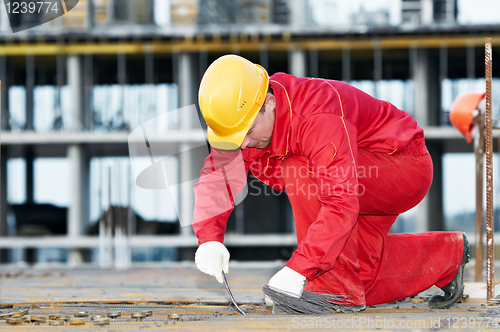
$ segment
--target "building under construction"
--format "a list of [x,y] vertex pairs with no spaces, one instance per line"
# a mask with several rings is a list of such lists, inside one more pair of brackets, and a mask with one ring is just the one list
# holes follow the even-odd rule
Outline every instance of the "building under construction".
[[[252,319],[242,317],[230,306],[224,288],[195,269],[193,259],[198,243],[191,227],[179,221],[191,219],[194,203],[192,187],[180,185],[198,179],[200,170],[197,149],[207,146],[205,122],[196,108],[189,120],[179,118],[175,110],[197,104],[198,88],[204,72],[215,59],[225,54],[237,54],[263,66],[271,75],[277,72],[346,81],[377,98],[388,101],[412,115],[424,132],[434,166],[433,183],[427,196],[417,207],[399,217],[391,233],[459,230],[467,232],[474,245],[475,194],[474,149],[449,122],[448,113],[452,100],[463,91],[485,90],[485,37],[492,37],[493,50],[492,117],[500,118],[500,66],[495,64],[500,55],[500,21],[474,21],[466,0],[399,0],[375,7],[370,1],[356,1],[350,7],[339,0],[64,0],[65,14],[55,19],[39,12],[13,19],[5,5],[0,8],[1,148],[0,239],[0,304],[3,313],[28,309],[31,315],[73,315],[77,310],[88,311],[87,325],[91,324],[90,316],[120,311],[123,316],[110,321],[111,327],[124,328],[126,323],[153,328],[202,329],[208,321],[219,329],[231,326],[243,329],[279,328],[283,326],[305,328],[312,322],[292,321],[292,317],[277,318],[263,304],[261,288],[297,248],[292,209],[286,195],[277,193],[249,174],[247,198],[236,206],[229,219],[224,243],[231,253],[232,271],[227,277],[237,301]],[[424,322],[420,328],[432,328],[436,318],[443,328],[453,324],[453,316],[465,317],[471,321],[494,309],[481,304],[481,283],[469,283],[466,288],[475,298],[440,316],[421,302],[433,289],[417,298],[367,309],[360,315],[368,320],[383,314],[402,322],[404,315]],[[144,123],[150,123],[158,135],[149,143],[161,145],[167,159],[169,183],[180,184],[147,189],[137,185],[129,148],[131,134]],[[461,187],[469,205],[456,203],[456,189],[462,181],[473,185]],[[485,281],[483,276],[473,276],[474,263],[465,274],[468,281]],[[153,317],[131,317],[132,313],[152,309]],[[336,319],[345,323],[352,317],[344,313]],[[59,293],[58,286],[63,279],[68,288]],[[498,311],[485,316],[498,322]],[[496,183],[493,194],[500,198]]]

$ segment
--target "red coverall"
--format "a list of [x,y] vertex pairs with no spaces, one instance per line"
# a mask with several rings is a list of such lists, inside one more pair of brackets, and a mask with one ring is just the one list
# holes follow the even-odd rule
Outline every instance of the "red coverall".
[[[442,287],[451,281],[459,269],[463,251],[463,239],[460,232],[434,232],[415,234],[387,234],[398,215],[417,205],[426,194],[432,181],[432,162],[424,142],[423,131],[411,116],[387,102],[378,100],[343,82],[311,78],[298,78],[281,72],[269,77],[276,101],[275,120],[271,144],[265,149],[248,148],[241,151],[246,168],[258,179],[276,190],[286,192],[292,205],[297,235],[298,247],[286,265],[307,278],[305,290],[351,295],[346,304],[357,305],[363,304],[370,305],[384,303],[414,295],[434,285]],[[209,241],[222,242],[227,220],[235,204],[229,205],[227,211],[214,217],[204,217],[204,209],[215,203],[222,190],[238,190],[227,186],[214,190],[206,180],[207,170],[213,168],[212,155],[226,152],[212,149],[212,154],[206,160],[199,181],[195,186],[195,212],[193,227],[200,244]]]

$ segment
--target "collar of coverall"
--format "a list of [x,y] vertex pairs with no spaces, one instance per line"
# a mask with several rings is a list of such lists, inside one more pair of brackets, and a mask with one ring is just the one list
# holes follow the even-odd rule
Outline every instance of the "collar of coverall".
[[292,113],[291,106],[291,100],[289,101],[289,95],[285,88],[285,83],[276,75],[271,76],[269,82],[273,89],[273,93],[276,99],[275,115],[275,119],[271,142],[265,149],[249,148],[242,150],[243,159],[246,161],[252,161],[265,155],[265,154],[269,154],[269,158],[278,158],[286,155],[288,151],[288,142],[290,131],[290,125]]

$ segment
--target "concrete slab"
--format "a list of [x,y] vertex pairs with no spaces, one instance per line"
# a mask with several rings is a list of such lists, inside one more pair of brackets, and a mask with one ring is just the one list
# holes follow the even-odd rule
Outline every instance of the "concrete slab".
[[[432,310],[428,308],[424,298],[441,291],[434,287],[420,294],[416,297],[393,303],[369,307],[364,311],[353,314],[336,314],[317,316],[272,315],[271,310],[263,304],[261,288],[275,272],[282,268],[284,262],[258,263],[244,263],[232,262],[227,277],[236,300],[249,315],[241,316],[231,304],[224,287],[213,278],[198,271],[192,262],[135,266],[127,270],[101,269],[90,267],[69,268],[60,266],[47,266],[27,267],[5,266],[0,269],[0,312],[5,313],[28,308],[29,314],[47,317],[51,314],[73,315],[78,311],[84,310],[89,312],[85,326],[71,326],[71,330],[92,331],[97,327],[90,318],[91,315],[105,315],[111,311],[121,311],[121,316],[111,321],[110,325],[101,329],[111,331],[144,329],[161,330],[166,329],[191,331],[215,329],[219,331],[316,329],[320,330],[343,329],[355,330],[404,329],[434,330],[439,329],[457,329],[474,330],[499,327],[500,307],[487,307],[480,304],[486,301],[486,283],[466,282],[466,289],[469,299],[446,310]],[[40,331],[57,328],[46,324],[23,323],[15,326],[0,319],[0,329]],[[152,310],[152,315],[141,320],[131,318],[131,314],[142,310]],[[467,266],[466,278],[472,279],[473,263]],[[178,321],[168,317],[173,313],[182,315]],[[496,294],[500,294],[497,284]]]

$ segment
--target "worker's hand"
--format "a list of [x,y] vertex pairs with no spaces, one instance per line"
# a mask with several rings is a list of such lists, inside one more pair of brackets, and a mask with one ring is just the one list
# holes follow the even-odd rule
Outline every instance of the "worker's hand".
[[198,269],[202,272],[215,277],[219,283],[223,283],[222,271],[227,274],[228,272],[228,267],[229,259],[230,255],[226,247],[221,243],[217,241],[209,241],[211,242],[206,242],[200,245],[196,252],[195,257],[195,262]]
[[[297,272],[285,266],[285,267],[276,273],[269,281],[268,285],[276,290],[285,292],[289,295],[299,298],[301,295],[306,283],[306,278]],[[273,306],[274,302],[270,298],[266,296],[265,301],[268,306]]]

